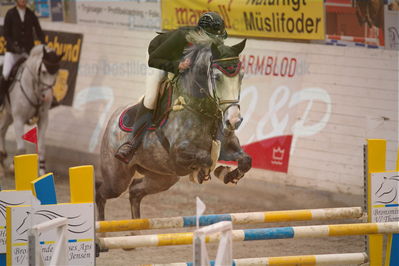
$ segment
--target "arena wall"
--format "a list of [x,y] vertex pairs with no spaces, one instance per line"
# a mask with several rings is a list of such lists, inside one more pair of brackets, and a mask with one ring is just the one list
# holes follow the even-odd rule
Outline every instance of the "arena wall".
[[[243,145],[282,135],[293,135],[288,174],[253,168],[249,174],[249,179],[257,179],[330,191],[357,194],[363,194],[363,147],[366,138],[382,138],[388,140],[388,169],[394,169],[398,144],[398,52],[379,49],[355,48],[249,39],[242,56],[243,63],[246,74],[243,83],[241,100],[244,122],[238,133]],[[97,165],[102,133],[111,114],[118,106],[137,101],[144,92],[145,62],[147,45],[156,32],[126,30],[115,28],[103,28],[83,25],[43,22],[43,29],[84,34],[83,43],[73,106],[60,106],[50,111],[50,123],[47,134],[48,165],[50,169],[66,169],[70,166],[91,163]],[[12,128],[7,135],[9,147],[14,136]],[[242,39],[232,38],[227,42],[232,45]]]

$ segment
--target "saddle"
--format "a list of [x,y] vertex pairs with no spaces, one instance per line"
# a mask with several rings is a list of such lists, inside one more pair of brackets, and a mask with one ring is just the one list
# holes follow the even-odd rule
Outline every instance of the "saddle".
[[[156,107],[153,114],[153,125],[148,130],[155,130],[160,127],[161,127],[166,123],[172,103],[173,90],[173,86],[171,81],[167,76],[160,84],[159,94]],[[139,104],[136,104],[125,109],[121,114],[119,118],[119,128],[123,131],[127,132],[131,132],[136,116]]]
[[8,78],[7,87],[5,88],[5,92],[8,92],[9,89],[11,84],[14,82],[17,75],[18,71],[20,67],[27,59],[26,57],[22,57],[15,63],[11,70],[10,74]]

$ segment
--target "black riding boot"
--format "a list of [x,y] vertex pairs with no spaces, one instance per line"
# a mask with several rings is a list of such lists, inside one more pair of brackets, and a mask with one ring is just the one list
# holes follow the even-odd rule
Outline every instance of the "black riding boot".
[[0,81],[0,107],[4,103],[7,92],[8,84],[9,83],[1,74]]
[[144,106],[143,102],[141,102],[138,110],[136,114],[135,121],[133,126],[132,131],[129,137],[129,140],[120,146],[115,154],[116,158],[127,164],[131,161],[144,136],[147,129],[151,126],[152,120],[152,114],[153,110],[149,109]]

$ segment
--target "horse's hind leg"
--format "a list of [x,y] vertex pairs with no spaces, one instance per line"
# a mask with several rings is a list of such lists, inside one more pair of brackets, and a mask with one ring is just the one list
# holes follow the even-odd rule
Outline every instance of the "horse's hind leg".
[[129,192],[132,218],[137,219],[141,217],[140,211],[140,207],[141,201],[146,195],[155,194],[167,190],[171,187],[177,182],[179,181],[179,177],[175,176],[169,176],[159,175],[151,173],[152,174],[146,174],[144,178],[134,179],[129,188]]

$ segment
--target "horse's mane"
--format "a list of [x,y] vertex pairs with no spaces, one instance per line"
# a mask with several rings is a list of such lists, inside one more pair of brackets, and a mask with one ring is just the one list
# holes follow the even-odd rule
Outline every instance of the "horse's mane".
[[39,44],[41,45],[37,45],[33,47],[30,53],[30,56],[33,57],[39,56],[43,55],[43,46],[45,45]]
[[40,44],[33,47],[28,58],[26,62],[27,65],[33,69],[39,66],[41,61],[42,63],[43,53],[43,46],[47,53],[48,53],[52,51],[54,52],[54,50],[44,45]]
[[193,86],[193,81],[197,79],[196,75],[198,75],[197,70],[201,68],[206,68],[206,73],[209,78],[210,65],[212,54],[211,49],[209,45],[193,45],[185,49],[184,54],[183,60],[185,59],[189,59],[191,63],[190,68],[183,73],[182,76],[183,85],[185,88],[189,88]]
[[37,45],[33,47],[28,58],[27,57],[26,65],[31,68],[34,69],[39,66],[39,64],[41,61],[43,54],[43,45]]

